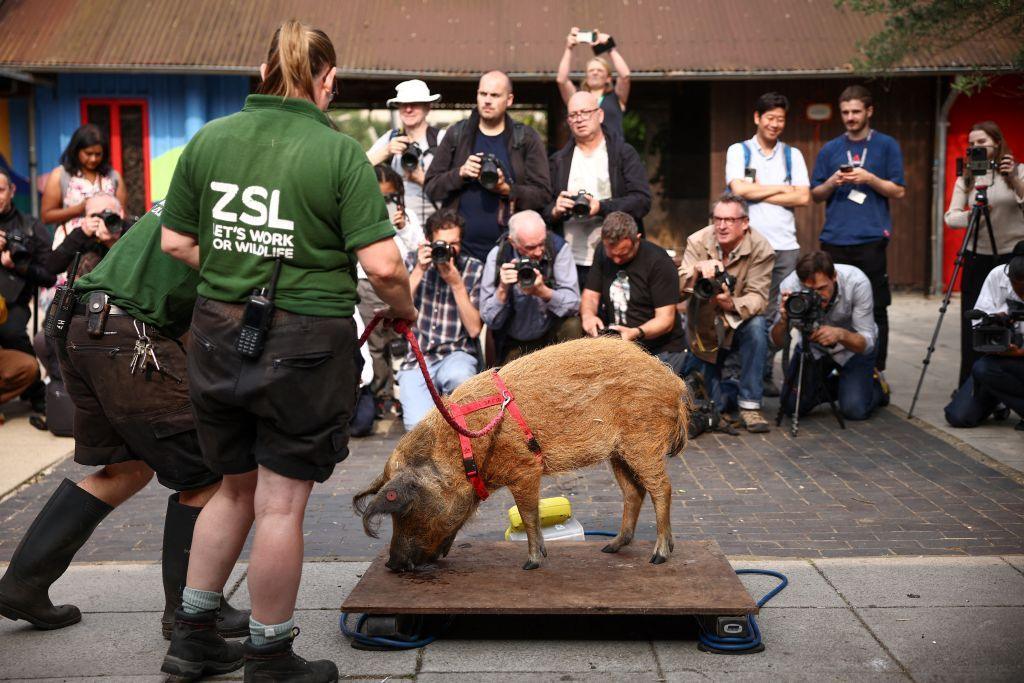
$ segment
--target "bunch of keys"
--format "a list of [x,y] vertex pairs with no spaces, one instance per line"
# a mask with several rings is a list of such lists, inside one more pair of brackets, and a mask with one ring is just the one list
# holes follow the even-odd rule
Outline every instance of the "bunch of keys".
[[150,378],[153,370],[164,376],[174,380],[179,384],[183,381],[171,373],[161,368],[154,351],[152,342],[146,333],[144,322],[141,331],[137,322],[133,321],[138,337],[135,343],[135,349],[129,367],[130,374],[134,375],[143,370],[146,374],[146,379]]

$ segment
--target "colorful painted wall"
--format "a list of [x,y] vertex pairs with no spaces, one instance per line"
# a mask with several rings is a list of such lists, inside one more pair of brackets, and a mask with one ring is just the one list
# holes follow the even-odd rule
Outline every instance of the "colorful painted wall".
[[[77,127],[82,123],[81,100],[85,98],[122,98],[145,99],[147,103],[150,159],[150,197],[155,201],[165,196],[178,155],[194,133],[207,121],[239,111],[249,90],[250,79],[245,76],[207,76],[128,74],[58,74],[54,87],[37,86],[35,95],[38,172],[42,178],[57,165],[59,156]],[[23,98],[0,99],[0,164],[14,172],[18,186],[17,202],[20,208],[27,210],[29,204],[28,183],[29,172],[28,149],[27,100]]]

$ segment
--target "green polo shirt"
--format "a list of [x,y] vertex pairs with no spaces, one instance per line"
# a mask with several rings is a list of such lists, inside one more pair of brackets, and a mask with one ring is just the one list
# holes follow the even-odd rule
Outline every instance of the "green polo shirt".
[[109,295],[112,303],[122,308],[139,320],[160,329],[165,335],[179,337],[188,329],[196,298],[196,289],[200,279],[198,272],[161,251],[161,204],[157,204],[120,238],[95,269],[75,282],[74,291],[82,297],[92,291],[103,291]]
[[219,301],[242,303],[254,288],[267,286],[273,269],[273,259],[280,255],[284,259],[275,301],[281,309],[300,314],[336,317],[352,316],[357,299],[354,251],[395,234],[373,171],[360,145],[335,129],[324,113],[308,100],[250,94],[241,112],[208,123],[189,142],[178,161],[168,193],[163,214],[163,226],[197,237],[200,251],[200,295]]

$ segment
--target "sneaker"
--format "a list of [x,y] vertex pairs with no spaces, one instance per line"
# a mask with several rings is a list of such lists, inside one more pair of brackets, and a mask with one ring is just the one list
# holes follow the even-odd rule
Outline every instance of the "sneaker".
[[891,395],[891,388],[884,376],[884,372],[876,368],[873,374],[873,379],[879,383],[882,393],[879,405],[882,407],[890,405]]
[[740,421],[749,433],[765,433],[770,431],[769,423],[765,420],[759,409],[750,410],[740,409]]
[[774,382],[771,378],[763,378],[763,396],[772,398],[779,397],[781,394],[779,387]]

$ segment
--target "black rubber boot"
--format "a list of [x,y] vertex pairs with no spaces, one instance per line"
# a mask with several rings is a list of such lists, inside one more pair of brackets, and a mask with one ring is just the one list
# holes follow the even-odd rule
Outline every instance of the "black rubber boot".
[[[162,574],[165,597],[165,608],[161,622],[162,636],[169,641],[173,629],[175,612],[181,606],[182,594],[185,585],[191,545],[195,524],[202,508],[185,505],[179,502],[179,493],[174,493],[168,499],[164,529],[162,556]],[[235,609],[222,598],[217,625],[218,634],[226,638],[241,638],[249,635],[249,612]]]
[[254,646],[249,638],[244,642],[245,660],[244,682],[249,683],[276,681],[293,681],[297,683],[331,683],[338,680],[339,673],[336,665],[328,660],[308,661],[294,653],[292,649],[294,638],[298,635],[299,629],[295,628],[291,637],[261,646]]
[[195,614],[187,614],[180,609],[175,612],[175,617],[170,646],[162,664],[161,671],[177,678],[191,680],[205,676],[229,673],[242,667],[244,663],[244,649],[241,643],[228,641],[218,634],[216,628],[217,610]]
[[82,619],[78,608],[72,605],[53,606],[48,595],[48,589],[67,569],[74,556],[113,508],[84,490],[68,479],[64,479],[37,516],[18,546],[0,583],[0,614],[12,620],[24,620],[41,629],[49,630],[61,628],[77,623]]

